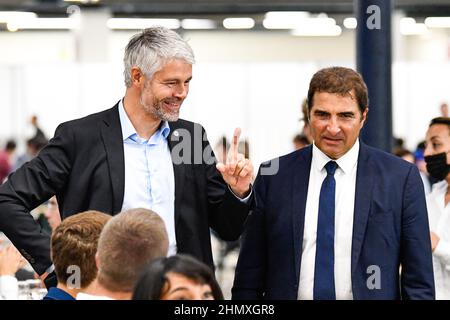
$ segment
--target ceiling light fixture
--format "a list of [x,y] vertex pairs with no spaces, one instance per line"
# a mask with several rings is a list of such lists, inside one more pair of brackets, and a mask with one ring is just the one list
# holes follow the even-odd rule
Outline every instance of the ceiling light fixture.
[[142,18],[110,18],[107,22],[107,26],[111,29],[137,30],[138,30],[156,26],[162,26],[171,29],[178,29],[181,25],[179,19],[164,19]]
[[223,20],[223,26],[227,29],[250,29],[254,27],[255,23],[254,19],[246,17],[241,17],[237,18],[227,18]]

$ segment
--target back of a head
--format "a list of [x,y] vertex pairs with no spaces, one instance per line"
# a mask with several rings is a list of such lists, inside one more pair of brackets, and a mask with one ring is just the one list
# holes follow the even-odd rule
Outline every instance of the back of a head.
[[44,147],[45,147],[48,142],[48,141],[45,137],[41,136],[36,136],[27,140],[27,146],[32,149],[32,151],[34,154],[35,155],[40,152],[40,150]]
[[308,105],[308,112],[310,111],[314,103],[313,99],[315,92],[323,92],[337,94],[344,96],[351,94],[353,89],[355,97],[352,96],[356,101],[359,107],[361,113],[367,108],[369,103],[368,98],[368,92],[367,87],[361,75],[353,69],[342,67],[328,67],[320,70],[314,74],[310,82],[307,99]]
[[16,142],[13,140],[8,140],[5,147],[5,150],[8,151],[12,152],[13,151],[16,149]]
[[293,143],[299,146],[303,147],[309,145],[310,143],[305,135],[301,134],[296,134],[293,139]]
[[393,150],[393,154],[399,157],[402,157],[409,156],[413,157],[413,153],[407,149],[402,147],[398,147]]
[[[81,288],[73,288],[76,289],[85,288],[94,280],[97,275],[97,269],[95,261],[95,255],[97,251],[98,240],[103,228],[111,216],[100,212],[91,210],[71,216],[62,221],[60,225],[54,230],[51,240],[51,249],[52,259],[54,264],[58,282],[63,283],[69,287],[78,286]],[[79,268],[80,279],[79,283],[68,283],[70,276],[76,272],[75,268]]]
[[174,31],[164,27],[154,27],[143,30],[132,37],[126,47],[124,57],[124,75],[126,87],[130,87],[132,82],[131,77],[131,68],[138,67],[145,75],[148,79],[152,78],[153,74],[162,68],[165,62],[175,59],[180,59],[185,61],[190,64],[194,64],[195,60],[192,48],[189,45],[181,36]]
[[170,289],[166,287],[167,280],[167,273],[173,273],[178,274],[190,279],[199,284],[206,284],[210,286],[215,300],[223,300],[223,294],[219,285],[216,280],[213,272],[207,265],[188,255],[182,254],[178,254],[174,256],[160,258],[155,260],[146,266],[135,286],[132,299],[135,300],[159,300],[164,293],[163,291]]
[[113,217],[107,224],[102,232],[99,240],[98,251],[99,271],[97,279],[100,284],[107,289],[114,292],[131,292],[144,266],[151,261],[157,258],[166,256],[168,251],[168,237],[164,222],[159,215],[148,209],[139,208],[125,211]]

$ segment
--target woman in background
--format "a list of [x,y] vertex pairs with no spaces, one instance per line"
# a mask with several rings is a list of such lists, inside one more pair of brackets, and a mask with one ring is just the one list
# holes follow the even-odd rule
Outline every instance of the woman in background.
[[212,272],[209,267],[190,256],[184,255],[175,255],[175,256],[160,258],[153,261],[145,268],[138,281],[133,293],[132,300],[223,300],[223,294]]
[[446,300],[450,299],[450,208],[449,204],[450,200],[450,177],[449,166],[450,160],[449,156],[450,150],[450,118],[446,117],[439,117],[432,120],[429,126],[426,136],[426,147],[424,153],[427,169],[431,177],[439,181],[432,186],[432,191],[427,196],[427,207],[429,219],[431,244],[433,255],[433,264],[435,284],[436,299],[442,300]]

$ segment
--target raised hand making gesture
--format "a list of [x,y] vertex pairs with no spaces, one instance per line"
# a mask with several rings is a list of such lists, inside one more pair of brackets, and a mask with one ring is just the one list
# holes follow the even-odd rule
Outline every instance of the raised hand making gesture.
[[253,175],[253,166],[250,160],[246,159],[244,155],[238,152],[238,143],[241,132],[241,128],[236,128],[234,132],[232,143],[226,159],[226,163],[219,163],[215,166],[221,174],[224,180],[230,187],[237,197],[244,198],[249,194]]

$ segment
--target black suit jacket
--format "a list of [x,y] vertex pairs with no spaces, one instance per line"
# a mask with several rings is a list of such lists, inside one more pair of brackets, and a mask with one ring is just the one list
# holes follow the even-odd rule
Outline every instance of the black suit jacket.
[[[42,274],[51,265],[49,239],[30,215],[31,210],[56,194],[62,218],[87,210],[97,210],[114,215],[120,211],[123,203],[125,171],[123,141],[117,105],[108,110],[59,125],[54,136],[36,158],[23,166],[10,176],[7,182],[0,186],[0,228],[20,251],[38,273]],[[184,156],[184,163],[179,163],[178,159],[174,159],[175,193],[175,228],[178,252],[190,254],[207,264],[213,267],[209,228],[212,227],[224,240],[236,240],[240,235],[249,210],[249,205],[240,202],[229,190],[215,166],[215,159],[203,128],[198,124],[183,120],[169,123],[171,131],[168,141],[172,154]]]

